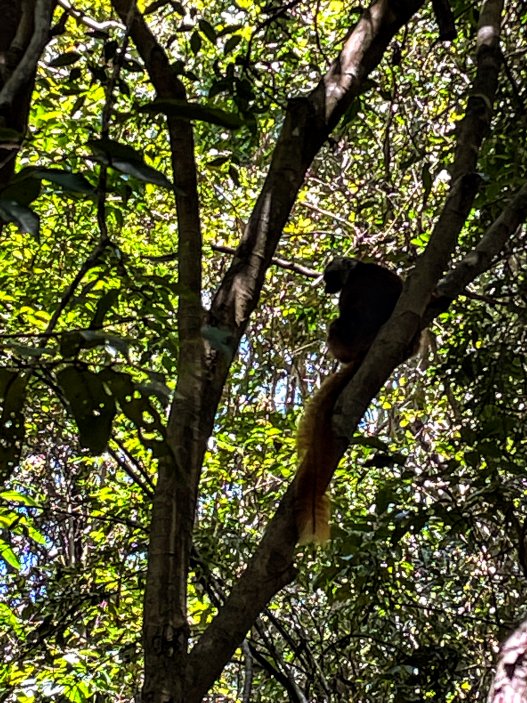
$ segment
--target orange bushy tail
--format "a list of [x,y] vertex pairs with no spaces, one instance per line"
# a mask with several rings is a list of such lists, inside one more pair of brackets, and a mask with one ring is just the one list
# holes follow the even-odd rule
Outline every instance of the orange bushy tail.
[[332,414],[338,398],[357,368],[357,363],[350,363],[341,370],[326,379],[307,407],[300,423],[297,440],[297,450],[299,461],[297,480],[295,508],[299,545],[313,542],[320,544],[328,541],[330,534],[329,523],[330,505],[326,490],[340,459],[335,435],[332,428]]

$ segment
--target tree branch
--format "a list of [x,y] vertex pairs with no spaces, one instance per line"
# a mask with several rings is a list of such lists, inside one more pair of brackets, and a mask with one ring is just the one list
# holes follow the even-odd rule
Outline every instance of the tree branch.
[[[167,115],[176,203],[178,230],[178,324],[179,340],[178,379],[168,421],[167,442],[170,453],[159,460],[159,470],[152,512],[147,580],[145,593],[143,634],[145,657],[144,701],[158,700],[159,686],[165,686],[180,701],[189,631],[186,614],[188,573],[198,485],[206,443],[212,427],[215,406],[208,408],[209,399],[203,392],[203,380],[205,366],[204,343],[201,333],[203,314],[201,299],[202,243],[192,122]],[[172,69],[168,58],[139,12],[135,9],[130,34],[143,60],[158,97],[186,100],[186,93],[182,82]],[[126,22],[133,0],[111,0],[122,21]]]
[[33,34],[23,56],[4,85],[0,93],[0,112],[4,112],[13,102],[20,92],[25,90],[33,78],[39,58],[48,41],[51,19],[51,13],[53,0],[37,0],[35,5]]
[[[342,51],[320,83],[308,97],[290,101],[266,180],[230,267],[214,299],[210,313],[210,324],[226,331],[231,335],[231,347],[234,354],[252,311],[257,305],[266,270],[270,265],[282,231],[312,159],[360,90],[363,81],[378,63],[394,34],[421,6],[420,0],[403,3],[381,0],[368,9],[345,41]],[[293,556],[297,535],[293,517],[294,484],[288,490],[247,568],[235,585],[226,603],[189,655],[187,693],[188,701],[199,701],[219,674],[258,615],[275,593],[294,578]],[[217,351],[210,384],[206,384],[209,402],[217,402],[231,359]]]
[[[337,429],[343,454],[351,435],[374,396],[404,356],[410,342],[416,336],[433,289],[447,264],[472,205],[480,181],[473,174],[479,148],[489,122],[499,68],[498,30],[500,25],[501,2],[490,0],[483,9],[478,36],[478,70],[474,87],[483,88],[482,70],[490,73],[486,78],[486,93],[477,101],[478,111],[470,104],[460,133],[453,171],[456,175],[447,201],[425,252],[416,266],[390,321],[383,327],[364,362],[345,393],[343,411],[344,420]],[[262,276],[261,271],[272,257],[275,228],[283,216],[300,175],[301,168],[320,136],[316,128],[326,129],[332,124],[342,105],[335,102],[337,95],[347,102],[340,90],[356,91],[355,79],[367,75],[366,67],[387,43],[386,21],[393,27],[395,8],[388,3],[379,3],[358,24],[355,35],[349,37],[340,57],[308,100],[311,111],[308,116],[301,110],[294,134],[290,134],[292,117],[289,111],[263,191],[250,222],[234,263],[214,302],[213,309],[221,323],[233,316],[235,325],[241,326],[247,310],[253,305]],[[289,487],[246,570],[238,580],[225,604],[188,657],[193,678],[189,685],[189,700],[198,701],[215,679],[259,613],[276,592],[294,577],[293,556],[297,535],[293,510],[296,479]],[[274,194],[273,167],[281,174],[280,184],[288,183],[289,193]],[[290,141],[290,161],[285,158],[284,141]],[[322,85],[328,88],[327,100],[319,100]],[[293,137],[304,134],[303,149]],[[358,63],[352,59],[352,48],[357,50]],[[373,10],[387,14],[381,19]],[[240,299],[237,295],[241,289],[246,294]],[[344,69],[336,77],[337,65]],[[233,281],[239,284],[233,291]]]
[[455,157],[452,169],[452,184],[444,206],[434,227],[425,251],[419,258],[413,271],[405,283],[403,291],[391,318],[381,330],[363,363],[342,396],[342,414],[336,429],[343,438],[343,451],[371,400],[378,392],[395,367],[404,360],[407,350],[423,325],[424,315],[434,289],[447,265],[472,206],[481,180],[475,172],[480,147],[489,127],[498,81],[501,58],[499,35],[503,0],[484,0],[479,20],[476,53],[477,69],[466,112],[458,132]]
[[[320,271],[312,269],[306,267],[291,261],[276,257],[271,258],[271,264],[280,268],[291,271],[310,278],[321,278],[322,274]],[[210,246],[213,251],[235,255],[236,251],[235,248],[223,245],[212,243]]]
[[490,268],[505,245],[507,241],[527,219],[527,182],[523,186],[505,207],[499,216],[490,226],[474,249],[463,258],[438,284],[437,292],[449,298],[455,298],[478,276]]
[[110,20],[103,22],[98,22],[82,11],[75,8],[66,0],[57,0],[57,4],[61,7],[79,23],[84,25],[93,30],[104,32],[113,27],[120,28],[120,23]]

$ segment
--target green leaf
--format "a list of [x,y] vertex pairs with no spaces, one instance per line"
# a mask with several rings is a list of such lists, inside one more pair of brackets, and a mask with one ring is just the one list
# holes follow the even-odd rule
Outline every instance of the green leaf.
[[44,347],[37,347],[18,343],[13,341],[8,340],[3,342],[2,343],[2,347],[12,350],[17,355],[31,359],[39,358],[44,355],[52,355],[53,353],[51,349]]
[[80,349],[88,349],[100,347],[110,347],[122,353],[125,358],[129,359],[129,345],[127,341],[120,337],[100,330],[76,330],[74,331],[65,333],[61,336],[60,347],[61,354],[66,358],[72,358],[78,355]]
[[228,156],[220,156],[213,159],[210,161],[208,161],[206,165],[211,168],[218,168],[230,161],[230,157]]
[[29,233],[38,239],[39,235],[40,220],[38,216],[35,212],[13,200],[7,200],[0,197],[0,219],[6,223],[11,222],[15,223],[21,232]]
[[105,42],[104,47],[104,58],[106,62],[107,62],[115,58],[119,44],[114,38]]
[[228,172],[230,177],[236,186],[240,185],[239,173],[237,168],[232,164],[228,167]]
[[162,113],[183,119],[204,121],[209,123],[218,125],[225,128],[234,130],[240,128],[245,122],[237,115],[220,109],[199,104],[176,99],[160,99],[139,107],[139,112]]
[[170,389],[164,383],[157,381],[151,381],[147,383],[141,383],[136,386],[145,396],[151,395],[155,396],[164,406],[167,406],[171,396]]
[[32,498],[27,495],[15,490],[8,490],[0,492],[0,498],[6,502],[10,502],[19,503],[28,506],[35,507],[38,505]]
[[99,161],[114,168],[116,170],[126,174],[131,175],[144,182],[148,182],[166,188],[173,189],[173,184],[167,179],[165,175],[145,163],[141,154],[129,146],[110,139],[101,139],[99,140],[89,140],[87,144]]
[[385,485],[380,488],[377,494],[375,504],[375,511],[376,515],[381,515],[385,512],[388,507],[392,502],[396,501],[396,494],[392,485]]
[[18,619],[12,610],[4,603],[0,603],[0,621],[5,628],[6,626],[15,631],[18,625]]
[[57,381],[63,392],[79,429],[81,445],[88,449],[95,454],[101,453],[106,447],[110,437],[113,419],[116,412],[115,400],[107,391],[100,375],[83,368],[69,366],[60,370],[57,374]]
[[242,36],[238,34],[232,34],[229,38],[225,43],[224,48],[224,54],[226,55],[232,51],[242,40]]
[[1,539],[0,540],[0,557],[3,561],[14,569],[18,571],[22,567],[17,557],[8,543]]
[[167,179],[165,175],[143,162],[113,160],[111,166],[121,172],[134,177],[141,181],[150,183],[169,189],[173,187],[171,182]]
[[35,176],[39,177],[59,185],[65,190],[73,193],[94,194],[95,190],[94,186],[80,173],[73,173],[65,170],[53,168],[37,168],[34,172]]
[[108,312],[114,306],[118,300],[120,292],[118,288],[113,288],[105,293],[98,302],[95,313],[90,324],[91,329],[95,329],[101,327]]
[[85,703],[90,697],[91,699],[93,693],[87,684],[81,681],[74,684],[70,685],[64,687],[64,698],[72,703]]
[[429,166],[426,162],[423,166],[422,171],[423,194],[424,202],[428,197],[432,188],[432,179]]
[[46,544],[46,538],[40,531],[33,527],[28,525],[25,528],[29,537],[35,542],[42,545]]
[[137,151],[130,146],[112,139],[93,139],[88,141],[87,145],[98,158],[98,160],[107,165],[111,165],[113,159],[143,162],[143,157],[141,152]]
[[[100,376],[104,381],[110,392],[117,401],[122,411],[134,424],[138,430],[156,431],[164,436],[164,425],[158,412],[149,400],[148,395],[155,395],[165,405],[169,395],[169,391],[164,384],[157,382],[152,382],[144,384],[135,384],[129,375],[108,368],[101,371]],[[151,447],[159,445],[158,441],[149,439],[143,436],[142,440],[145,445]],[[137,397],[137,391],[141,394]]]
[[202,41],[201,37],[197,31],[194,31],[191,36],[190,41],[190,45],[192,52],[196,55],[198,54],[200,50],[202,45]]
[[68,66],[73,64],[77,62],[82,56],[79,52],[67,52],[62,54],[48,62],[48,67],[59,67]]
[[0,198],[10,201],[14,201],[23,206],[27,206],[39,196],[42,188],[40,178],[33,177],[32,173],[24,169],[13,177],[6,187],[0,193]]
[[212,44],[215,44],[217,39],[217,35],[215,30],[213,26],[209,22],[204,19],[200,19],[198,23],[199,28],[202,32]]
[[123,64],[123,70],[127,71],[131,73],[144,73],[144,66],[136,60],[132,59],[126,59]]
[[27,205],[40,195],[42,180],[46,180],[60,185],[63,190],[74,193],[93,194],[95,189],[84,176],[78,173],[73,173],[64,169],[37,167],[30,166],[23,169],[14,176],[6,187],[0,194],[3,199],[15,201],[22,205]]

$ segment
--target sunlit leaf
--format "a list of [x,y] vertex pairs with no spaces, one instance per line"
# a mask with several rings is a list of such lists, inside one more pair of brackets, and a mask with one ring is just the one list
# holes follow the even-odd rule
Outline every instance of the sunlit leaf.
[[10,546],[4,540],[0,538],[0,559],[2,560],[11,567],[16,570],[20,570],[21,565],[19,560]]

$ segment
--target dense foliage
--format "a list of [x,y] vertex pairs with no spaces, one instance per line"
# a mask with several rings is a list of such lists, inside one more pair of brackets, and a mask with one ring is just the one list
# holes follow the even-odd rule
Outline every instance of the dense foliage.
[[[180,346],[177,309],[190,293],[178,278],[178,229],[165,113],[193,121],[203,248],[202,304],[207,308],[228,268],[265,177],[289,99],[315,89],[360,13],[348,0],[309,2],[156,2],[137,5],[185,87],[190,104],[160,103],[127,27],[106,3],[78,1],[73,8],[60,0],[54,10],[51,36],[39,60],[27,129],[16,158],[16,172],[1,191],[0,320],[1,472],[6,484],[0,496],[0,627],[2,646],[0,701],[138,701],[142,674],[141,628],[151,509],[158,462],[170,453],[166,417],[176,394]],[[333,539],[327,547],[299,550],[297,579],[280,592],[262,613],[207,698],[212,701],[477,701],[487,695],[497,644],[508,629],[525,617],[527,446],[525,427],[527,320],[526,229],[522,225],[490,267],[431,326],[420,354],[397,369],[364,416],[332,485]],[[336,302],[323,296],[318,274],[335,254],[383,262],[405,276],[425,249],[447,191],[455,141],[473,76],[478,7],[467,0],[452,1],[458,38],[440,42],[432,8],[425,6],[399,33],[309,168],[226,384],[205,458],[197,506],[188,595],[191,643],[204,632],[248,561],[295,471],[295,430],[302,407],[334,365],[325,350],[324,336]],[[482,184],[458,242],[453,264],[472,249],[526,179],[527,168],[527,16],[520,0],[512,0],[503,16],[501,70],[491,127],[477,163]],[[216,352],[228,354],[229,339],[205,324],[201,333]],[[0,133],[3,144],[21,142],[6,126]]]

